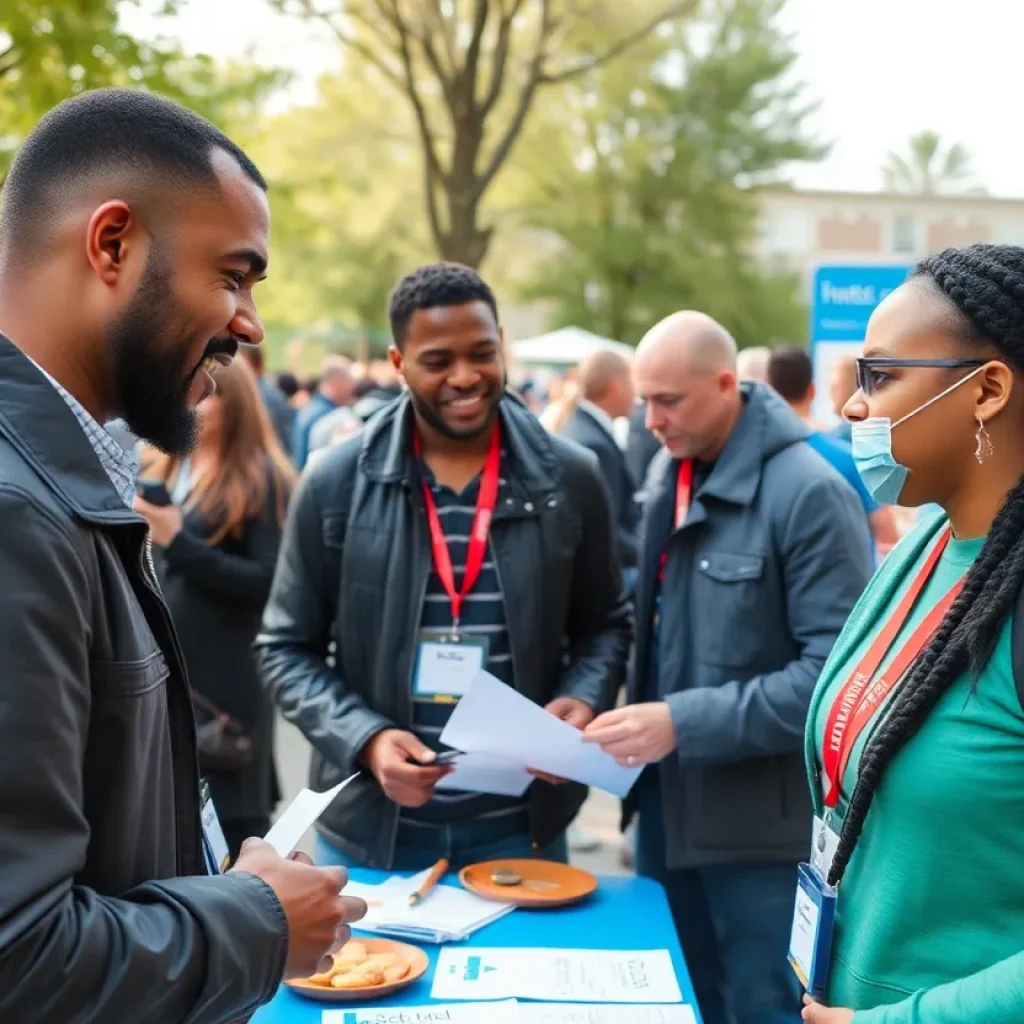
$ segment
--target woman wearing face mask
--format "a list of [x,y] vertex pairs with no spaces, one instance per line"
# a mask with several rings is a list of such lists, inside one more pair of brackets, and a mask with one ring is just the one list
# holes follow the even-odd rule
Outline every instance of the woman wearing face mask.
[[[978,245],[930,256],[873,313],[858,370],[860,388],[843,411],[852,424],[853,455],[877,501],[916,507],[933,501],[946,513],[923,524],[900,544],[876,575],[849,620],[823,672],[809,712],[806,751],[817,816],[811,868],[803,870],[791,953],[809,970],[814,945],[807,900],[822,897],[818,935],[831,933],[831,957],[819,946],[823,995],[802,1012],[811,1024],[1021,1024],[1024,1020],[1024,878],[1020,848],[1024,827],[1024,641],[1012,641],[1024,575],[1024,248]],[[824,923],[830,907],[836,915],[833,930]]]

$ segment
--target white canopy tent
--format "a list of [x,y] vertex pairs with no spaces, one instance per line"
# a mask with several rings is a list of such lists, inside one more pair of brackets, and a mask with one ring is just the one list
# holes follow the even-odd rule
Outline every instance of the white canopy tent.
[[601,337],[578,327],[567,327],[551,332],[514,342],[510,346],[513,358],[516,364],[555,367],[574,366],[596,351],[609,350],[617,352],[629,360],[635,354],[632,347],[613,340]]

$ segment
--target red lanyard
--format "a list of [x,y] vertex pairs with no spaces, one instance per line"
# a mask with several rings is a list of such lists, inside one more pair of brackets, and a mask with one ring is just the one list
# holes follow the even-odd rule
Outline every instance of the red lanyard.
[[[485,557],[490,526],[498,495],[501,451],[499,426],[496,421],[494,428],[479,487],[461,592],[456,592],[451,559],[432,491],[426,480],[422,480],[423,493],[431,539],[433,559],[435,570],[450,599],[454,626],[458,628],[464,599],[478,579]],[[414,433],[413,446],[417,461],[422,457],[422,445],[418,433]]]
[[[685,522],[691,501],[693,477],[693,459],[685,459],[680,463],[677,476],[673,523],[670,534],[681,527]],[[661,556],[659,579],[664,582],[665,569],[667,558],[667,541]]]
[[872,682],[879,667],[905,623],[917,599],[931,575],[950,538],[948,527],[939,538],[894,613],[876,637],[854,672],[840,690],[826,721],[823,763],[826,784],[825,805],[829,810],[837,806],[843,778],[852,750],[858,738],[892,690],[904,681],[909,669],[933,634],[962,588],[963,580],[958,581],[926,616],[882,675]]

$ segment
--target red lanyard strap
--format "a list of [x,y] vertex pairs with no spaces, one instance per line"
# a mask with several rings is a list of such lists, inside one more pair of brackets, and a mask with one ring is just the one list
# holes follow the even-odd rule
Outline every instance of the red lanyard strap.
[[[495,422],[478,493],[461,590],[456,592],[451,558],[433,494],[427,481],[421,477],[425,505],[430,533],[434,569],[451,601],[453,624],[457,627],[460,621],[463,601],[478,579],[485,558],[490,526],[498,495],[501,453],[499,424]],[[418,461],[422,455],[422,444],[418,433],[413,434],[413,448]]]
[[840,690],[828,715],[824,737],[823,764],[826,786],[824,805],[831,810],[837,805],[843,778],[850,756],[858,738],[891,692],[905,681],[908,671],[936,630],[962,588],[963,580],[958,581],[925,617],[884,672],[875,680],[878,669],[903,627],[949,540],[951,531],[947,528],[939,538],[894,612],[872,643],[855,670]]
[[[672,529],[670,535],[685,523],[692,497],[693,471],[693,459],[683,459],[680,464],[677,475],[675,500]],[[667,541],[661,556],[659,578],[663,581],[667,559]]]

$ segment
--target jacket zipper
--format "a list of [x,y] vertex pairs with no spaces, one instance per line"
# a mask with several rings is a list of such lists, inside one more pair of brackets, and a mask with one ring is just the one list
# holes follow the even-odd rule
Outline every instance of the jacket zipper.
[[[179,671],[183,674],[185,670],[184,655],[176,635],[171,617],[159,588],[153,553],[152,537],[148,532],[139,558],[140,572],[144,585],[154,598],[158,613],[164,627],[164,631],[176,660]],[[178,865],[180,871],[185,869],[180,832],[180,823],[176,822],[176,837],[178,841]],[[176,785],[175,790],[176,795],[178,790]]]

